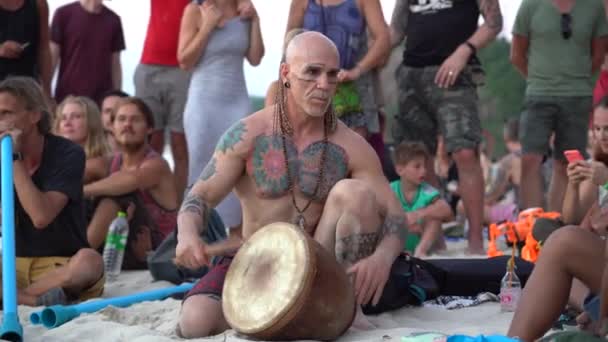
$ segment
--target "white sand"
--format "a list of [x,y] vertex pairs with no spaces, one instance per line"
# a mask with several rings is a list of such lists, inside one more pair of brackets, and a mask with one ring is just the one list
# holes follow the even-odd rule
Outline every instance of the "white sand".
[[[29,321],[29,314],[41,308],[19,307],[19,316],[24,328],[24,341],[93,341],[97,342],[108,341],[139,341],[144,342],[181,340],[174,333],[181,302],[171,299],[161,301],[140,303],[127,308],[109,307],[94,314],[84,314],[58,328],[49,330],[41,326],[32,325]],[[500,313],[498,303],[487,303],[476,307],[450,311],[438,308],[407,308],[373,317],[369,320],[378,328],[370,331],[350,331],[339,341],[386,341],[391,340],[400,341],[400,337],[413,332],[428,331],[450,334],[465,334],[469,335],[488,334],[505,334],[513,314]],[[166,282],[154,282],[147,271],[123,272],[115,283],[107,284],[104,297],[112,297],[165,287],[173,285]],[[227,341],[246,341],[229,331],[224,334],[207,339],[198,339],[192,341]],[[463,257],[464,243],[450,243],[448,256],[453,257]]]

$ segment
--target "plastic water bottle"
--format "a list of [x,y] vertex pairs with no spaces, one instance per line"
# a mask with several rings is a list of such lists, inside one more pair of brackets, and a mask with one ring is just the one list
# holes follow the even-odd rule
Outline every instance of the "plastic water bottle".
[[502,312],[513,312],[516,310],[518,302],[521,296],[522,289],[520,280],[515,273],[515,269],[514,265],[511,265],[513,262],[511,258],[507,264],[507,271],[503,278],[502,278],[499,298],[500,296],[500,304]]
[[127,240],[129,232],[129,227],[126,213],[122,211],[119,211],[116,218],[112,222],[109,228],[107,235],[103,254],[103,258],[106,277],[107,281],[113,281],[117,278],[121,271],[122,264]]

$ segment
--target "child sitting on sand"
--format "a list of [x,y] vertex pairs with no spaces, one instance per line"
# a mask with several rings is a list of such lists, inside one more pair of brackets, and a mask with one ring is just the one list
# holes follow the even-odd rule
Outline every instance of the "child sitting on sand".
[[409,225],[409,234],[404,250],[410,252],[414,252],[414,256],[419,257],[427,256],[431,250],[435,246],[441,249],[445,248],[441,227],[442,223],[452,219],[452,210],[446,201],[441,198],[438,190],[423,181],[426,175],[426,163],[430,155],[425,146],[418,142],[404,142],[397,146],[394,152],[394,162],[397,173],[401,179],[390,183],[392,189],[397,196],[406,214]]

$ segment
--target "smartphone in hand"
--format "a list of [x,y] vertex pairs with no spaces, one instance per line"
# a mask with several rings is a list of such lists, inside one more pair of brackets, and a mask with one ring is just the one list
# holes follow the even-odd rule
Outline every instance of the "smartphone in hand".
[[566,150],[565,152],[564,150],[564,155],[569,163],[572,163],[578,161],[584,161],[584,159],[581,153],[577,150]]

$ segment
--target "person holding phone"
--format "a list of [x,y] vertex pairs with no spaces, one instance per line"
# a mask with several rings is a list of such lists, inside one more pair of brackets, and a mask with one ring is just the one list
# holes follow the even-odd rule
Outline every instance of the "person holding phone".
[[10,76],[28,76],[38,80],[46,96],[50,99],[51,69],[51,59],[49,42],[48,5],[46,0],[0,0],[0,81]]
[[562,208],[562,218],[565,224],[582,224],[585,217],[591,214],[593,208],[597,209],[607,205],[608,199],[608,97],[605,97],[600,100],[595,109],[593,115],[593,128],[594,142],[592,147],[593,151],[593,159],[589,160],[584,160],[580,151],[576,150],[565,151],[564,154],[568,161],[567,172],[568,182]]
[[[605,238],[608,234],[608,147],[608,97],[604,97],[596,106],[593,113],[593,160],[585,161],[580,153],[565,151],[565,157],[570,161],[567,167],[568,183],[562,217],[566,223],[575,225],[560,228],[550,234],[543,244],[541,253],[534,270],[525,287],[508,333],[509,336],[516,336],[523,341],[533,341],[543,336],[551,327],[565,307],[569,298],[573,298],[571,290],[581,284],[585,287],[583,296],[575,303],[586,308],[586,312],[576,320],[581,323],[596,320],[596,327],[608,327],[608,310],[597,310],[603,307],[608,308],[608,272],[604,271],[607,263]],[[590,294],[583,306],[583,298],[586,293]],[[600,303],[593,297],[600,294]]]

